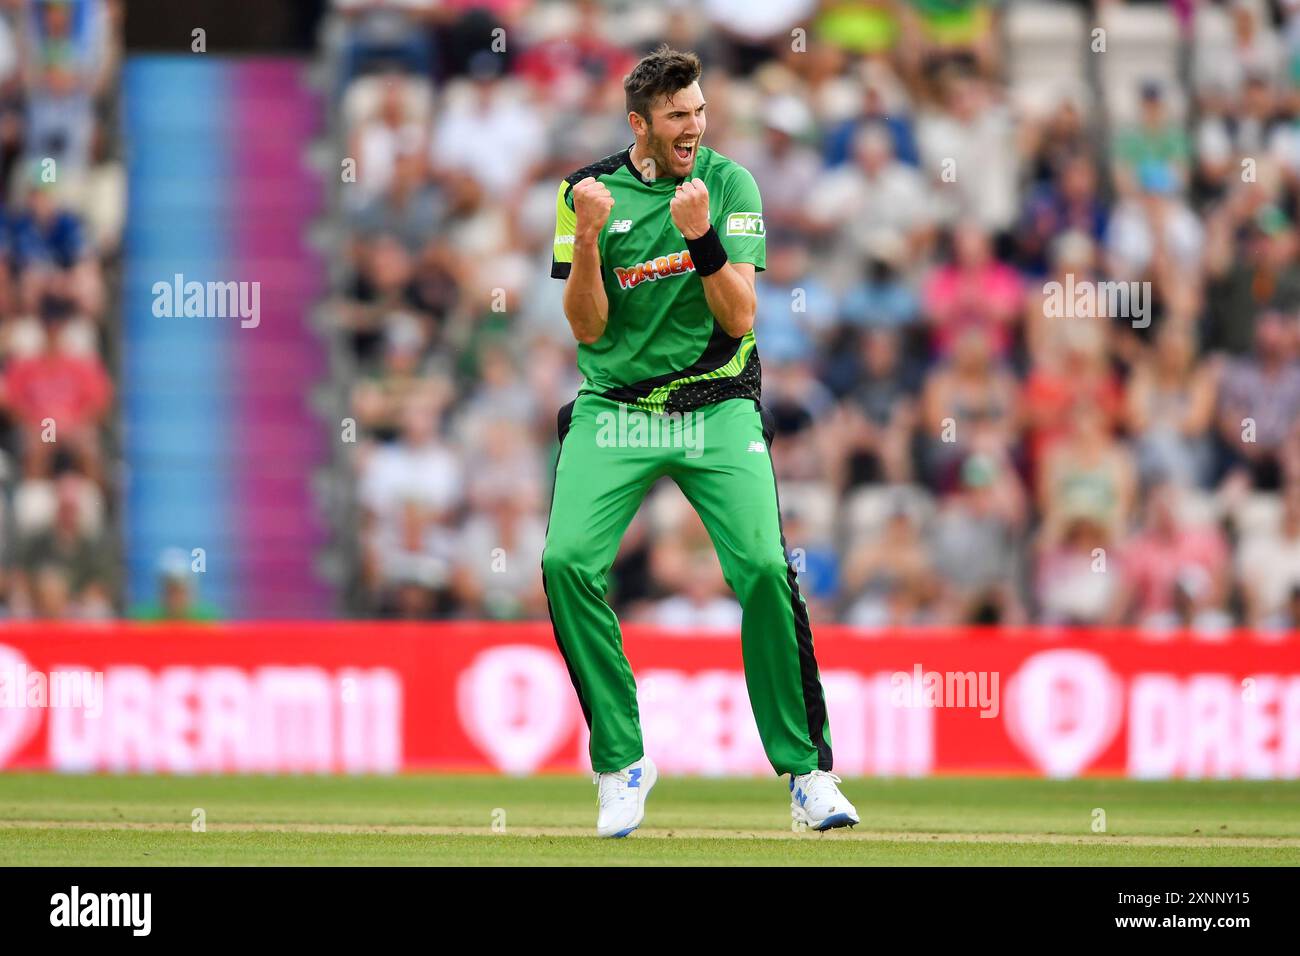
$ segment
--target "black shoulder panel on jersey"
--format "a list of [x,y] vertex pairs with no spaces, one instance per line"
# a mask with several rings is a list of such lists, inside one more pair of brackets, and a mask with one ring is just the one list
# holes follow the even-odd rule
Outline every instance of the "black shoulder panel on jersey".
[[567,187],[565,193],[566,198],[574,185],[588,177],[597,177],[612,173],[621,167],[630,163],[629,157],[630,146],[618,152],[605,157],[585,166],[565,177]]

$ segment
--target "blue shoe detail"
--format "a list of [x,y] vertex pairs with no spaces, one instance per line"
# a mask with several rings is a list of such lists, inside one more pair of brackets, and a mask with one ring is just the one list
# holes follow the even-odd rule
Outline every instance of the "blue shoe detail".
[[638,828],[634,826],[632,827],[628,827],[613,834],[613,838],[624,838]]
[[838,813],[828,817],[818,826],[814,828],[819,831],[855,825],[857,822],[849,813]]
[[634,768],[629,771],[629,778],[628,788],[639,788],[643,769],[638,767],[639,768]]

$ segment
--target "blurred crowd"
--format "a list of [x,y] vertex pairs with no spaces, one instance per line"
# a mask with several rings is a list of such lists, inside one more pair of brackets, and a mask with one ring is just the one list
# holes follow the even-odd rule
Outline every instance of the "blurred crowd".
[[108,617],[119,613],[121,554],[113,533],[117,487],[113,433],[115,342],[107,292],[115,274],[125,206],[124,172],[117,154],[117,74],[122,52],[121,25],[125,4],[119,0],[0,0],[0,617]]
[[[1156,3],[929,0],[666,0],[655,4],[585,0],[337,0],[321,34],[335,98],[334,131],[345,172],[335,196],[345,239],[335,306],[340,383],[362,436],[355,453],[357,571],[352,613],[405,617],[546,618],[539,568],[556,442],[554,413],[577,393],[575,349],[549,269],[556,186],[567,173],[630,144],[621,80],[640,55],[664,41],[703,57],[709,145],[748,167],[762,190],[768,242],[756,327],[765,401],[779,422],[774,452],[787,544],[815,621],[875,627],[978,624],[1121,625],[1215,641],[1244,625],[1269,641],[1300,625],[1300,9],[1296,0]],[[737,626],[739,615],[702,526],[676,488],[665,481],[646,499],[609,576],[610,597],[623,618],[684,629]]]

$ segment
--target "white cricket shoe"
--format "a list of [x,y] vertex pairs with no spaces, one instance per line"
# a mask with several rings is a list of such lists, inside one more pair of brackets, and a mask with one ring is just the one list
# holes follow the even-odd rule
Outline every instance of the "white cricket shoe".
[[593,782],[598,784],[598,805],[597,836],[619,838],[627,836],[641,824],[644,814],[646,800],[658,777],[656,766],[647,755],[620,771],[593,774]]
[[845,826],[854,826],[860,822],[856,809],[843,795],[837,786],[842,780],[836,775],[827,771],[815,770],[807,774],[791,775],[790,783],[792,819],[802,821],[814,830],[822,831]]

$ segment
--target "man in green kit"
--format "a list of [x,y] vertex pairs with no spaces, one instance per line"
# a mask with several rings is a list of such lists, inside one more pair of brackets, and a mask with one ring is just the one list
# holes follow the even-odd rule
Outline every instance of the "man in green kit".
[[760,366],[755,344],[755,272],[765,267],[765,234],[760,197],[754,179],[743,167],[700,143],[706,124],[698,56],[663,47],[642,59],[623,82],[634,145],[572,173],[559,184],[552,276],[564,280],[563,309],[578,343],[578,364],[584,378],[578,397],[559,414],[560,450],[541,570],[554,630],[590,731],[590,755],[598,788],[598,835],[622,837],[639,827],[658,770],[644,751],[633,674],[622,648],[619,621],[605,599],[607,575],[628,525],[651,486],[664,475],[676,482],[708,528],[727,581],[743,606],[742,651],[749,697],[766,754],[777,774],[790,774],[792,816],[818,830],[858,824],[856,809],[840,794],[832,767],[830,732],[807,612],[785,552],[769,450],[772,436],[760,410]]

